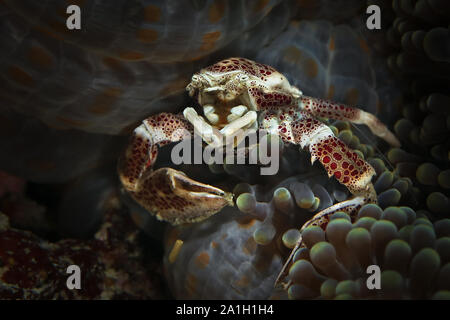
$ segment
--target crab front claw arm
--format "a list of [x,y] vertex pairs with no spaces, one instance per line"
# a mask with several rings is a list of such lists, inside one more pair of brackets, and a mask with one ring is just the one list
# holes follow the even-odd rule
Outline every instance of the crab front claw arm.
[[135,129],[129,145],[124,154],[120,159],[118,169],[121,182],[124,187],[137,202],[159,219],[175,225],[200,221],[218,212],[226,205],[233,205],[232,195],[218,188],[192,180],[182,172],[171,168],[161,168],[157,170],[152,169],[157,157],[158,148],[167,144],[191,138],[193,134],[193,126],[181,116],[168,113],[162,113],[148,118],[139,126]]

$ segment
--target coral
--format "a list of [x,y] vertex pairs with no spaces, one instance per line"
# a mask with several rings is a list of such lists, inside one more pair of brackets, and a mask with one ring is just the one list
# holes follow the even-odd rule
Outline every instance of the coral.
[[0,171],[0,211],[8,217],[11,226],[21,229],[28,230],[38,233],[44,231],[48,231],[50,226],[45,217],[46,207],[28,198],[25,193],[27,188],[27,184],[25,180],[7,173]]
[[[449,258],[450,246],[450,219],[439,220],[433,224],[427,218],[422,217],[409,207],[389,207],[383,210],[378,205],[370,204],[361,208],[355,221],[350,221],[350,217],[344,213],[336,213],[324,231],[318,227],[307,227],[302,234],[306,246],[296,252],[289,270],[289,280],[288,293],[290,299],[318,298],[323,299],[353,299],[357,298],[370,299],[447,299],[450,286],[450,262]],[[367,268],[372,265],[379,266],[381,273],[381,289],[368,289],[367,279],[374,271],[367,272]]]
[[[127,212],[120,208],[116,199],[112,199],[105,208],[105,214],[103,224],[96,234],[94,239],[86,240],[65,239],[52,244],[27,231],[22,231],[9,226],[8,218],[0,212],[0,241],[2,249],[0,253],[0,279],[2,283],[0,287],[0,296],[4,299],[120,299],[165,298],[164,291],[158,275],[158,265],[153,261],[144,264],[143,255],[143,250],[139,243],[138,233],[133,223],[129,218]],[[83,290],[69,290],[66,285],[68,275],[66,271],[67,267],[73,264],[79,265],[81,272],[81,286]]]
[[23,230],[28,230],[38,235],[45,235],[49,233],[51,229],[51,225],[48,220],[46,214],[47,212],[46,207],[27,197],[22,193],[17,193],[15,194],[11,194],[0,198],[0,212],[7,216],[12,227]]

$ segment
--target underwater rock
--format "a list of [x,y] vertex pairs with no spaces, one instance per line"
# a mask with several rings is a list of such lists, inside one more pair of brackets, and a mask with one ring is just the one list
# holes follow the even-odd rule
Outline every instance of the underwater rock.
[[[0,294],[3,299],[135,299],[153,299],[164,298],[165,294],[160,277],[157,264],[151,261],[144,264],[142,247],[138,244],[138,232],[126,213],[117,204],[112,201],[100,229],[96,234],[94,239],[85,241],[69,239],[51,243],[41,239],[30,232],[18,230],[10,227],[6,216],[0,213],[0,241],[1,245],[0,256],[1,265],[0,270],[2,285],[0,289]],[[69,265],[79,265],[82,274],[81,286],[82,290],[69,290],[65,283],[69,275],[66,271]]]
[[18,229],[31,231],[37,235],[47,235],[51,230],[51,225],[48,220],[46,215],[47,211],[46,207],[27,197],[22,193],[18,193],[12,194],[0,198],[0,212],[8,217],[11,226]]

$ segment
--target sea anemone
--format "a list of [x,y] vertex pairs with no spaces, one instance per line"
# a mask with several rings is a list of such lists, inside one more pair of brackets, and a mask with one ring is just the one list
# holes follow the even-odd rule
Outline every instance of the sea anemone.
[[[376,205],[371,204],[361,207],[356,221],[352,222],[347,214],[339,212],[334,215],[324,231],[318,227],[308,227],[301,233],[305,246],[296,252],[289,270],[287,291],[290,299],[318,298],[323,299],[434,299],[450,298],[450,220],[446,219],[431,223],[426,217],[419,215],[409,207],[389,207],[384,210]],[[375,268],[379,268],[379,285],[372,286],[371,277]]]

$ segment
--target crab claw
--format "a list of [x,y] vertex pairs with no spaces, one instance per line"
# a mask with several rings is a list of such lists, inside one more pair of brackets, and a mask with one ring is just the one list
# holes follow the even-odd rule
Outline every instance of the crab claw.
[[131,194],[134,199],[150,212],[156,215],[159,220],[163,220],[175,225],[186,223],[198,222],[205,219],[218,212],[227,205],[233,205],[233,195],[218,188],[195,181],[182,172],[171,168],[161,168],[145,175],[137,190]]
[[158,148],[173,142],[191,138],[193,133],[193,126],[180,115],[176,115],[168,113],[161,113],[145,119],[142,124],[135,129],[127,148],[119,160],[118,169],[119,177],[123,186],[135,200],[151,213],[161,220],[167,221],[174,225],[201,221],[221,210],[225,205],[233,205],[233,195],[212,186],[195,181],[186,176],[183,172],[168,168],[152,169],[158,154]]

